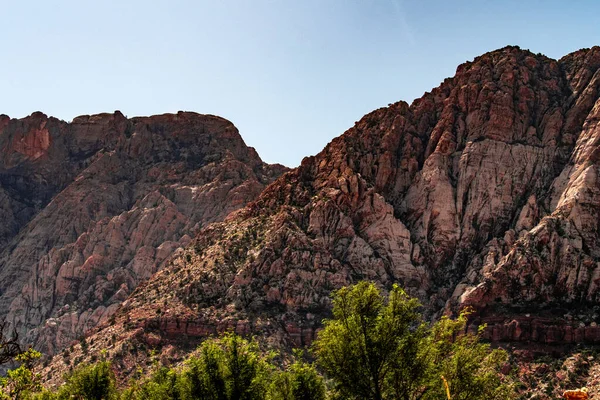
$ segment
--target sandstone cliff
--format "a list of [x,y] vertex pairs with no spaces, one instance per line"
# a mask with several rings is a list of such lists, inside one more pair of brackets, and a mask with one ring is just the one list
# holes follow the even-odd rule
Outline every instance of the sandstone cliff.
[[177,249],[187,245],[198,230],[208,223],[222,220],[226,215],[257,197],[264,187],[283,172],[286,168],[264,164],[253,149],[246,146],[234,126],[223,118],[184,112],[148,117],[127,119],[119,111],[114,113],[78,117],[68,123],[37,113],[19,120],[0,117],[0,218],[5,222],[0,229],[0,311],[13,325],[25,341],[50,354],[61,349],[93,327],[106,320],[137,285],[151,276]]
[[256,332],[279,346],[298,346],[311,342],[322,318],[328,316],[331,290],[366,278],[387,287],[396,281],[423,301],[427,313],[433,316],[469,305],[477,309],[476,322],[490,322],[489,334],[492,339],[549,343],[600,342],[596,301],[600,295],[600,244],[598,240],[600,201],[598,170],[600,135],[600,48],[584,49],[557,60],[509,46],[459,66],[455,76],[411,104],[400,102],[368,114],[316,156],[306,158],[298,168],[283,175],[264,190],[256,200],[219,223],[208,226],[182,251],[168,261],[166,267],[137,289],[121,307],[111,324],[101,325],[91,337],[92,350],[107,348],[124,372],[143,357],[136,349],[161,348],[164,358],[172,358],[207,335],[231,328],[240,333]]

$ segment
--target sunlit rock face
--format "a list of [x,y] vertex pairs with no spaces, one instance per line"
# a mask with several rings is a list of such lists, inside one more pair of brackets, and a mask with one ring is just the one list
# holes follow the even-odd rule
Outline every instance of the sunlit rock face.
[[[284,174],[245,207],[202,229],[188,245],[165,261],[163,268],[129,296],[109,323],[95,327],[90,338],[92,353],[106,347],[126,376],[144,357],[124,350],[141,346],[160,348],[164,357],[177,359],[202,338],[224,330],[258,334],[269,343],[284,347],[310,344],[324,317],[330,316],[332,290],[366,279],[386,289],[396,282],[422,301],[426,317],[434,317],[468,306],[475,308],[474,323],[488,322],[487,337],[499,341],[534,341],[543,345],[600,341],[598,298],[600,294],[600,243],[598,236],[600,201],[598,170],[600,135],[600,48],[581,50],[556,61],[515,47],[506,47],[459,66],[455,75],[410,105],[400,102],[368,114],[316,156],[303,159],[301,166]],[[63,361],[55,359],[52,367],[59,371]]]
[[284,167],[264,164],[253,149],[246,146],[235,127],[223,118],[192,113],[182,113],[129,119],[119,113],[76,117],[70,124],[37,112],[22,120],[0,116],[0,238],[0,311],[13,325],[23,340],[50,354],[68,345],[91,328],[107,320],[140,282],[148,279],[178,249],[187,245],[196,232],[208,223],[221,220],[228,214],[256,198],[268,183],[285,171]]
[[[254,201],[224,221],[204,229],[189,246],[128,300],[128,312],[135,313],[142,326],[164,326],[169,336],[187,332],[182,327],[203,327],[200,331],[218,331],[234,325],[242,331],[261,331],[277,342],[298,344],[309,343],[322,318],[329,314],[331,290],[364,279],[375,281],[385,288],[396,282],[421,299],[430,316],[471,305],[479,312],[476,317],[497,325],[488,334],[498,340],[576,341],[580,336],[597,338],[591,326],[578,332],[580,320],[556,320],[556,305],[591,307],[598,301],[599,257],[598,225],[599,195],[598,173],[600,48],[578,51],[558,61],[511,46],[485,55],[458,67],[456,75],[410,105],[401,102],[369,113],[315,157],[306,158],[300,167],[279,178]],[[535,309],[537,320],[518,322]],[[148,305],[163,302],[160,316]],[[518,324],[519,337],[506,327]]]

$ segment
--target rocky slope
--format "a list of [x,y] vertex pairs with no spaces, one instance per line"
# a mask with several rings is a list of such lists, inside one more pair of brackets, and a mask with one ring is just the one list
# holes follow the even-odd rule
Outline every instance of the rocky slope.
[[196,232],[208,223],[221,220],[232,211],[255,199],[265,186],[284,172],[285,167],[264,164],[253,149],[246,146],[234,126],[222,118],[185,112],[148,117],[127,119],[119,112],[77,117],[70,124],[37,112],[22,120],[0,116],[0,218],[5,222],[0,229],[0,313],[9,320],[25,342],[32,343],[43,352],[52,354],[111,316],[121,302],[143,281],[149,278],[177,249],[187,245]]
[[[400,102],[368,114],[316,156],[304,159],[300,167],[281,176],[248,206],[230,215],[224,222],[209,225],[161,271],[139,287],[123,305],[110,323],[99,327],[90,339],[92,353],[105,347],[123,371],[130,371],[150,347],[159,348],[167,361],[206,336],[226,329],[258,333],[279,346],[300,346],[311,342],[322,318],[328,316],[331,290],[366,278],[387,287],[396,281],[422,300],[429,315],[451,312],[467,304],[477,310],[475,323],[488,322],[490,339],[561,344],[600,341],[596,325],[600,278],[600,244],[598,240],[600,205],[598,170],[600,134],[600,48],[584,49],[556,61],[515,47],[505,47],[459,66],[455,75],[410,105]],[[63,359],[56,359],[54,367],[64,366]],[[77,345],[73,354],[84,357]]]

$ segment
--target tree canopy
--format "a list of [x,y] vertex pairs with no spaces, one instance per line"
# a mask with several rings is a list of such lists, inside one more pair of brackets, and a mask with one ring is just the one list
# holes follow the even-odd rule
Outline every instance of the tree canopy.
[[507,353],[480,342],[481,332],[467,333],[468,311],[464,311],[455,319],[443,317],[433,324],[423,322],[418,301],[396,286],[386,295],[372,283],[362,282],[333,292],[333,317],[325,322],[308,355],[300,349],[276,362],[273,353],[261,347],[255,339],[246,339],[232,333],[208,339],[181,365],[169,368],[155,361],[153,373],[147,378],[134,381],[126,388],[118,390],[111,363],[104,359],[92,365],[81,365],[65,378],[65,382],[57,391],[42,390],[39,374],[34,373],[34,361],[40,354],[31,350],[17,357],[20,367],[12,371],[0,382],[5,398],[54,400],[67,399],[93,400],[304,400],[346,399],[398,400],[438,400],[446,398],[449,390],[452,400],[497,400],[514,398],[513,388],[508,378],[499,372],[507,361]]
[[447,380],[452,399],[506,399],[512,397],[512,387],[505,381],[499,371],[507,360],[507,354],[502,350],[492,350],[488,344],[480,343],[480,334],[466,333],[468,311],[463,311],[455,321],[445,316],[432,326],[424,323],[418,310],[421,304],[395,284],[387,297],[372,283],[362,282],[354,286],[343,288],[334,293],[333,308],[333,318],[326,322],[313,347],[319,365],[333,382],[335,391],[344,398],[355,399],[395,399],[412,400],[441,399],[446,397],[442,376]]

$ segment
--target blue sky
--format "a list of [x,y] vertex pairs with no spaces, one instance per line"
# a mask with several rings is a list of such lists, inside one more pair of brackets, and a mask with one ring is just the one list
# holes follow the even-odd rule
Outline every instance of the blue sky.
[[600,1],[493,1],[311,0],[211,0],[177,1],[0,0],[2,22],[0,26],[0,113],[21,118],[37,110],[69,121],[77,115],[120,110],[129,117],[185,110],[224,116],[237,126],[248,145],[254,146],[264,160],[296,167],[304,156],[316,154],[334,137],[340,135],[367,112],[399,100],[412,101],[454,73],[458,64],[511,43],[556,58],[578,49],[600,44]]

